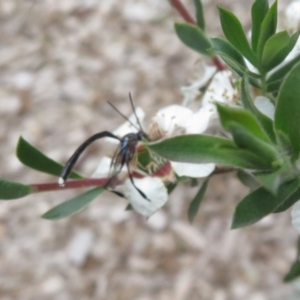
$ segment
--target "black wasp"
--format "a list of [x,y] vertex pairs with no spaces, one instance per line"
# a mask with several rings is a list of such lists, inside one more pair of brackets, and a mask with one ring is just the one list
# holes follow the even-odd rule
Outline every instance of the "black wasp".
[[[102,138],[107,137],[116,139],[120,141],[118,148],[113,156],[111,163],[110,170],[110,174],[109,179],[103,188],[108,188],[112,182],[115,177],[119,174],[124,166],[126,166],[130,180],[132,184],[142,197],[149,200],[146,196],[135,184],[132,175],[130,171],[130,163],[136,153],[136,147],[139,141],[145,139],[149,140],[148,136],[143,130],[140,122],[137,116],[131,95],[129,92],[129,97],[132,109],[136,118],[138,124],[140,128],[136,126],[111,103],[108,101],[109,105],[139,131],[136,133],[127,133],[124,137],[120,138],[110,132],[105,131],[95,134],[89,138],[82,144],[81,144],[70,158],[62,170],[58,183],[60,186],[64,186],[75,164],[80,156],[89,145],[95,141]],[[123,194],[115,191],[111,191],[122,197],[124,197]]]

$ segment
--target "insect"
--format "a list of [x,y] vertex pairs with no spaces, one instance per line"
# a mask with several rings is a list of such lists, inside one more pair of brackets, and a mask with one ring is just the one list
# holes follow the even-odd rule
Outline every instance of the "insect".
[[[64,186],[75,164],[80,156],[89,145],[95,141],[105,137],[113,138],[119,140],[119,144],[118,148],[114,154],[111,162],[110,169],[110,174],[109,179],[103,188],[108,188],[111,183],[116,176],[121,172],[123,167],[126,166],[128,173],[129,178],[132,184],[139,193],[144,199],[149,200],[145,194],[135,185],[133,177],[130,171],[130,163],[136,153],[136,147],[139,141],[145,139],[149,140],[148,136],[143,130],[140,122],[137,116],[131,95],[129,92],[129,97],[132,109],[137,121],[139,128],[117,109],[112,103],[108,102],[111,107],[116,111],[124,118],[132,124],[139,132],[133,133],[127,133],[124,137],[120,138],[110,132],[106,131],[101,132],[95,134],[89,138],[82,144],[81,144],[67,162],[60,175],[58,182],[59,186]],[[120,196],[125,197],[122,193],[115,191],[111,191]]]

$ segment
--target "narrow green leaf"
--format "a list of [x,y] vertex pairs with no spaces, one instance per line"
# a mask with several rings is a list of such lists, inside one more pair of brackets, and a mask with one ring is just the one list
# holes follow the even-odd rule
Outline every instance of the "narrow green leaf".
[[200,0],[194,0],[194,4],[196,9],[196,17],[198,26],[204,31],[205,31],[205,20],[204,16],[203,9],[202,1]]
[[257,189],[259,186],[259,185],[255,178],[252,174],[247,172],[243,170],[238,170],[237,175],[238,179],[246,186],[253,190]]
[[254,174],[256,179],[262,186],[275,195],[276,195],[279,187],[283,182],[287,182],[292,180],[294,179],[293,168],[288,158],[282,165],[282,166],[275,171],[271,172],[258,172]]
[[54,207],[41,216],[42,218],[52,220],[61,219],[75,214],[80,211],[84,208],[99,195],[104,191],[105,191],[105,189],[101,187],[97,187],[87,192],[60,204]]
[[243,57],[238,50],[225,40],[220,38],[211,38],[211,42],[213,47],[212,50],[225,55],[230,58],[243,68],[246,70],[246,65]]
[[233,121],[239,124],[248,131],[252,133],[258,138],[266,142],[270,142],[270,140],[268,136],[262,129],[260,125],[256,119],[251,113],[246,110],[237,107],[227,106],[217,103],[217,107],[221,123],[224,128],[230,131],[230,125]]
[[300,149],[300,132],[299,128],[300,112],[300,85],[298,84],[300,81],[300,64],[299,62],[286,78],[283,83],[279,92],[277,100],[277,104],[275,112],[275,126],[276,130],[281,131],[286,134],[290,141],[293,148],[293,158],[296,159],[298,158]]
[[207,50],[212,47],[210,41],[205,34],[202,29],[194,25],[186,23],[175,23],[175,29],[176,33],[179,38],[185,45],[198,52],[205,55],[209,55],[208,51]]
[[8,181],[1,178],[0,179],[0,199],[3,200],[10,200],[24,197],[29,194],[33,193],[34,191],[30,186],[24,185],[20,183]]
[[271,7],[267,13],[261,25],[260,33],[257,46],[257,51],[259,59],[261,58],[264,47],[266,42],[271,36],[275,34],[277,25],[277,0],[276,0]]
[[265,17],[269,9],[268,0],[257,0],[253,3],[251,11],[252,23],[252,34],[251,38],[252,44],[252,49],[256,52],[262,24],[263,20]]
[[288,197],[287,198],[280,206],[278,206],[274,212],[275,213],[279,213],[285,211],[295,204],[296,202],[300,200],[300,188],[298,188],[295,192]]
[[287,283],[288,282],[290,282],[294,280],[298,277],[300,276],[300,260],[299,262],[298,260],[294,262],[291,267],[289,271],[285,276],[283,280]]
[[230,43],[225,40],[218,38],[212,38],[211,40],[213,47],[209,49],[208,48],[208,52],[213,54],[215,55],[219,55],[230,68],[240,76],[243,77],[246,73],[248,74],[250,83],[254,86],[258,88],[260,88],[260,84],[258,80],[261,76],[248,70],[244,61],[243,57]]
[[241,100],[244,107],[246,109],[253,113],[253,114],[256,118],[260,124],[262,128],[268,136],[270,140],[274,143],[276,143],[276,138],[273,126],[273,121],[268,117],[259,111],[254,104],[252,98],[250,94],[249,86],[247,77],[242,78],[241,87]]
[[288,44],[290,40],[290,37],[287,31],[284,31],[276,33],[267,40],[263,49],[262,58],[261,63],[263,68],[267,71],[268,71],[273,68],[271,66],[275,63],[273,62],[276,57]]
[[298,39],[299,35],[299,31],[294,34],[290,37],[286,31],[284,31],[275,34],[268,39],[264,47],[262,57],[262,67],[267,71],[268,71],[279,65],[287,56],[294,47]]
[[258,182],[260,182],[263,187],[270,192],[275,195],[277,194],[277,191],[281,182],[280,180],[280,176],[277,175],[276,172],[271,172],[273,173],[266,173],[256,174],[256,176],[255,176]]
[[195,197],[190,204],[188,211],[188,216],[190,223],[192,223],[198,211],[203,199],[208,185],[209,180],[209,176],[204,182]]
[[[17,147],[16,154],[19,160],[25,165],[33,169],[52,175],[59,176],[63,167],[62,165],[53,160],[46,156],[41,152],[30,144],[24,139],[20,136]],[[74,179],[79,179],[83,177],[75,172],[71,172],[70,177]]]
[[233,219],[232,228],[234,229],[246,226],[253,224],[269,214],[275,211],[277,207],[283,203],[287,197],[289,197],[299,186],[300,182],[298,178],[296,178],[289,182],[284,184],[280,187],[276,196],[271,193],[263,188],[259,188],[248,195],[237,205],[234,215]]
[[167,139],[154,143],[150,143],[146,145],[150,150],[155,152],[159,155],[169,160],[173,161],[193,163],[214,163],[234,166],[244,168],[263,170],[267,170],[271,167],[262,159],[249,151],[237,148],[233,141],[213,136],[199,135],[193,134],[195,135],[183,135]]
[[285,64],[276,71],[271,74],[268,78],[267,80],[268,88],[268,92],[273,92],[278,91],[284,79],[290,71],[300,60],[300,54]]
[[242,149],[248,150],[259,157],[264,160],[265,164],[269,165],[269,170],[276,169],[281,166],[283,162],[280,156],[277,151],[273,145],[266,142],[259,138],[239,124],[235,122],[231,122],[228,126],[229,130],[231,133],[236,144]]
[[218,7],[219,11],[221,24],[224,34],[229,42],[244,56],[255,66],[257,67],[257,61],[256,57],[249,44],[241,24],[237,17],[231,12],[223,8]]

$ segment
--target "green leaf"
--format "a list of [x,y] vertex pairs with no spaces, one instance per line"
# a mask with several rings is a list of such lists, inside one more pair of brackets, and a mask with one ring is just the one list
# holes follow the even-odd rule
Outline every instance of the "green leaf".
[[105,191],[105,189],[101,187],[97,187],[87,192],[60,204],[54,207],[41,216],[42,218],[52,220],[61,219],[75,214],[84,208],[99,195],[104,191]]
[[252,174],[247,172],[243,170],[238,170],[237,175],[238,179],[246,186],[253,190],[257,189],[259,186],[258,182]]
[[215,52],[223,54],[222,55],[232,59],[232,61],[235,61],[239,66],[245,70],[246,70],[246,65],[243,57],[240,53],[240,52],[236,50],[237,49],[230,44],[230,43],[223,39],[219,38],[211,38],[211,42],[213,47],[212,50]]
[[280,176],[276,173],[278,172],[269,172],[267,173],[263,173],[255,174],[255,177],[259,183],[261,183],[262,186],[270,192],[275,195],[277,194],[277,191],[281,183]]
[[198,26],[204,31],[205,31],[205,20],[204,16],[203,9],[202,1],[200,0],[194,0],[194,4],[196,9],[196,17]]
[[264,47],[267,41],[271,36],[275,34],[277,25],[277,0],[276,0],[271,7],[265,17],[261,25],[260,33],[258,41],[257,49],[258,57],[261,58]]
[[246,129],[239,124],[235,122],[231,122],[228,126],[231,133],[235,142],[240,148],[248,150],[259,157],[264,160],[265,164],[270,165],[269,170],[276,169],[281,166],[283,162],[277,151],[274,146],[260,139],[251,132]]
[[290,37],[286,30],[281,32],[277,33],[270,37],[267,41],[264,47],[262,57],[262,67],[267,71],[268,71],[279,65],[287,56],[294,47],[298,39],[299,35],[299,31],[294,34]]
[[209,180],[209,176],[204,182],[195,197],[190,204],[188,211],[188,216],[190,223],[192,223],[199,209],[201,203],[203,199],[208,185]]
[[247,77],[242,78],[241,87],[241,100],[244,107],[246,109],[253,113],[253,114],[256,118],[265,132],[273,143],[276,143],[276,138],[273,126],[273,121],[268,117],[259,111],[254,104],[252,98],[250,94],[249,86]]
[[257,74],[249,71],[246,66],[243,56],[237,51],[235,47],[233,47],[230,43],[225,40],[218,38],[212,38],[211,41],[213,47],[207,50],[209,52],[215,55],[219,55],[230,68],[240,76],[242,77],[247,73],[249,77],[249,80],[254,87],[260,88],[260,84],[257,79],[260,79],[260,74]]
[[24,197],[29,194],[33,193],[34,191],[30,186],[24,185],[20,183],[8,181],[0,178],[0,199],[3,200],[10,200]]
[[256,57],[254,53],[251,49],[241,24],[237,17],[231,12],[223,8],[218,7],[219,11],[221,24],[224,34],[229,42],[244,56],[255,66],[257,67],[257,61]]
[[237,206],[235,211],[232,226],[233,230],[234,229],[250,225],[262,219],[262,218],[275,211],[278,206],[282,204],[287,197],[293,193],[299,186],[300,182],[298,178],[295,179],[287,183],[281,185],[276,196],[271,193],[262,187],[254,191],[245,197]]
[[262,159],[249,151],[237,148],[233,141],[213,136],[199,135],[193,134],[195,135],[183,135],[167,139],[154,143],[150,143],[146,145],[150,150],[155,152],[159,155],[169,160],[173,161],[193,163],[214,163],[234,166],[244,168],[264,170],[270,169],[270,166]]
[[[19,160],[25,165],[31,168],[51,175],[60,176],[61,171],[63,166],[55,161],[46,156],[41,152],[30,144],[24,139],[20,136],[17,147],[16,154]],[[84,178],[76,172],[71,172],[70,178],[77,179]]]
[[276,130],[281,131],[286,134],[290,141],[293,148],[293,153],[292,155],[294,159],[298,159],[300,148],[300,132],[299,128],[300,112],[300,84],[299,86],[300,78],[300,64],[299,62],[286,78],[283,83],[279,92],[277,100],[277,104],[275,112],[275,126]]
[[217,108],[222,126],[226,129],[230,131],[230,125],[233,121],[237,123],[248,131],[255,135],[258,138],[266,142],[270,142],[270,140],[268,136],[262,129],[260,125],[256,119],[251,113],[246,110],[236,107],[228,106],[222,105],[224,104],[217,103]]
[[275,213],[279,213],[285,211],[295,204],[296,202],[300,200],[300,188],[298,188],[295,192],[288,197],[287,198],[280,206],[278,206],[274,212]]
[[300,60],[300,54],[285,64],[280,68],[269,76],[267,80],[268,87],[267,88],[268,92],[271,92],[278,91],[281,85],[283,80],[290,71]]
[[205,55],[209,55],[208,51],[207,50],[212,47],[210,41],[205,34],[202,29],[194,25],[185,23],[175,23],[175,29],[176,33],[179,38],[185,45],[198,52]]
[[212,38],[211,41],[213,48],[208,49],[208,53],[209,52],[213,54],[218,55],[224,60],[226,64],[238,74],[242,76],[247,70],[243,57],[230,43],[225,40],[218,38]]
[[290,282],[294,280],[295,279],[300,276],[300,261],[295,261],[292,265],[289,271],[285,276],[284,278],[284,282]]
[[253,3],[251,11],[252,23],[252,33],[251,38],[252,44],[252,48],[256,53],[259,38],[261,30],[261,26],[264,19],[269,9],[268,0],[257,0]]

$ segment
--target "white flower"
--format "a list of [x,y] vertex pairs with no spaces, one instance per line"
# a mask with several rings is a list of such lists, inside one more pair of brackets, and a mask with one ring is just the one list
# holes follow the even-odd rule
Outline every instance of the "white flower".
[[[193,115],[193,113],[191,109],[178,105],[171,105],[159,110],[156,114],[152,119],[152,123],[150,127],[158,128],[160,131],[157,138],[166,137],[170,137],[176,134],[183,134],[185,131],[186,124],[188,120],[190,120]],[[151,132],[152,129],[150,129],[150,136],[153,136]],[[156,136],[153,137],[156,139]]]
[[292,223],[296,230],[300,233],[300,201],[299,201],[295,203],[292,209],[291,214],[292,219]]
[[217,73],[213,78],[202,100],[202,105],[205,106],[209,104],[213,104],[216,102],[231,104],[233,104],[236,100],[237,95],[238,93],[232,82],[232,73],[233,72],[225,70],[227,71],[222,71]]
[[188,105],[197,99],[200,95],[201,94],[200,89],[206,85],[207,83],[212,77],[216,72],[217,70],[215,66],[210,66],[204,63],[200,63],[197,67],[201,70],[199,72],[202,74],[201,77],[194,81],[188,86],[181,87],[181,92],[184,96],[183,105],[186,106]]
[[[194,112],[190,109],[186,107],[177,105],[172,105],[159,110],[153,118],[149,133],[150,137],[157,139],[168,137],[180,134],[200,134],[206,131],[212,119],[217,117],[217,111],[215,106],[215,102],[218,102],[231,104],[235,102],[237,91],[232,84],[232,73],[229,71],[223,71],[216,74],[213,78],[202,100],[202,105],[198,111]],[[215,164],[196,164],[176,162],[171,161],[172,168],[178,176],[183,176],[197,178],[205,177],[211,174],[215,168]]]
[[167,202],[168,198],[168,193],[163,181],[160,178],[147,176],[147,177],[140,179],[134,179],[135,185],[147,196],[148,200],[142,197],[135,187],[131,183],[130,179],[127,179],[124,183],[123,187],[123,191],[126,197],[130,202],[134,210],[147,217],[149,217],[162,207]]

